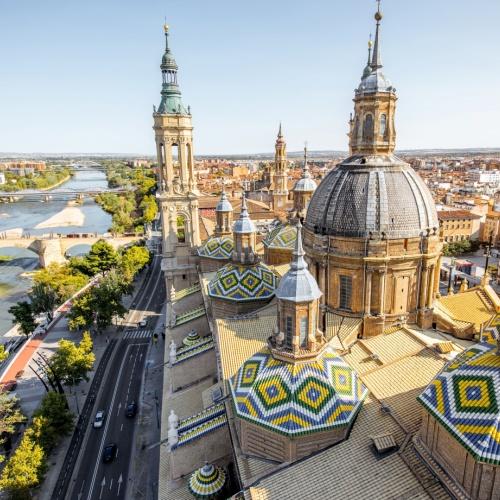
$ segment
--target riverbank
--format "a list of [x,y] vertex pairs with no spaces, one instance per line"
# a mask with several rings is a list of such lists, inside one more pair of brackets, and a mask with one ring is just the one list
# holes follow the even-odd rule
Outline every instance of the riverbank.
[[52,185],[48,187],[43,188],[39,188],[40,191],[48,191],[56,188],[60,186],[68,181],[72,178],[74,174],[72,173],[70,173],[63,179]]

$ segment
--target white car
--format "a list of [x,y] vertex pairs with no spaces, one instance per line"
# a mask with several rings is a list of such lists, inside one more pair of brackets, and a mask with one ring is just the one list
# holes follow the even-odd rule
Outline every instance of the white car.
[[104,422],[105,416],[105,411],[103,410],[99,410],[96,414],[93,425],[94,428],[101,428]]
[[147,325],[147,319],[143,319],[139,321],[138,324],[141,327],[143,327]]

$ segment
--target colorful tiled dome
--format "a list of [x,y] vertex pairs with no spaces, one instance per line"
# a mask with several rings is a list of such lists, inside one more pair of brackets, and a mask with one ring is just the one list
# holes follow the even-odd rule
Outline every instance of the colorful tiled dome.
[[214,298],[223,299],[240,302],[246,301],[267,300],[273,297],[277,284],[277,280],[275,274],[265,265],[261,263],[253,265],[240,265],[229,263],[219,270],[208,286],[208,295]]
[[432,382],[418,398],[420,402],[478,461],[492,464],[500,465],[500,356],[496,352],[496,347],[490,344],[484,343],[476,345],[456,357]]
[[268,248],[288,249],[293,250],[295,245],[296,237],[297,233],[296,228],[289,224],[281,224],[271,231],[266,237],[263,242],[263,245]]
[[223,236],[221,237],[212,237],[207,240],[202,246],[198,248],[198,256],[205,257],[220,260],[230,260],[234,247],[234,243],[232,238],[228,236]]
[[189,347],[196,344],[200,342],[200,337],[196,331],[195,330],[191,330],[187,336],[183,339],[183,345],[187,347]]
[[366,387],[362,384],[357,375],[335,352],[332,348],[327,347],[315,360],[303,363],[289,363],[275,359],[268,350],[262,351],[249,358],[230,381],[233,402],[238,416],[256,424],[285,435],[298,435],[351,425],[367,393]]
[[213,466],[212,464],[205,464],[203,467],[195,471],[191,476],[189,482],[189,489],[194,497],[207,500],[210,499],[214,499],[218,498],[226,483],[226,474],[222,468]]

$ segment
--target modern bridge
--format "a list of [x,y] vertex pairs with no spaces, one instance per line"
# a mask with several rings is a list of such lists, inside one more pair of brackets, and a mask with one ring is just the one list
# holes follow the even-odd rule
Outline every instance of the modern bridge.
[[58,201],[81,200],[85,198],[93,198],[100,194],[106,193],[119,194],[133,191],[137,188],[132,186],[125,188],[117,188],[113,189],[107,188],[102,188],[72,189],[64,188],[42,191],[44,190],[27,190],[8,192],[0,192],[0,203],[11,203],[20,201],[25,202],[39,202]]

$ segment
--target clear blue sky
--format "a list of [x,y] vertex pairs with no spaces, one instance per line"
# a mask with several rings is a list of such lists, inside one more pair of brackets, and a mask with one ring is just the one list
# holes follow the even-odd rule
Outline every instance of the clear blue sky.
[[[179,78],[185,104],[191,104],[195,129],[195,154],[250,153],[272,151],[279,120],[283,125],[290,150],[299,150],[307,139],[311,149],[347,149],[347,123],[352,107],[353,89],[358,85],[366,57],[367,37],[374,29],[375,0],[144,0],[44,0],[0,0],[0,151],[154,153],[151,108],[159,103],[161,80],[159,66],[164,44],[162,28],[165,15],[171,28],[170,43],[180,68]],[[398,90],[398,148],[500,147],[500,50],[498,39],[500,0],[383,0],[382,51],[385,72]]]

